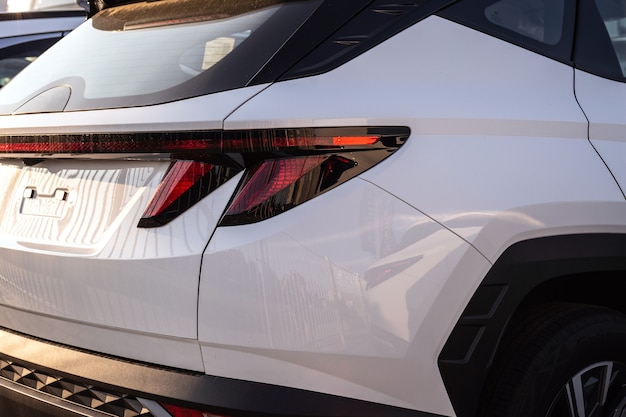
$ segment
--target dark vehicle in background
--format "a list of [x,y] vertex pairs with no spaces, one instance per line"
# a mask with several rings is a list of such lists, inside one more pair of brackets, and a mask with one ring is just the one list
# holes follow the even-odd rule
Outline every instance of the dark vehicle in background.
[[41,0],[12,1],[0,0],[0,87],[4,86],[19,72],[38,57],[42,53],[85,20],[86,15],[85,10],[73,2],[55,0],[51,1]]

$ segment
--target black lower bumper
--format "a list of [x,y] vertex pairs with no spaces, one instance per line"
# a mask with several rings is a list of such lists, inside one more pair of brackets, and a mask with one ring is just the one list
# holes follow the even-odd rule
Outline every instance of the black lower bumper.
[[61,400],[56,400],[53,398],[42,398],[35,392],[29,392],[18,384],[0,378],[0,412],[4,415],[14,417],[68,417],[85,416],[84,412],[78,406],[74,406],[70,403],[65,403]]
[[[113,415],[121,404],[136,410],[137,416],[142,416],[140,401],[144,400],[168,403],[224,415],[282,417],[291,416],[314,417],[328,416],[337,417],[438,417],[432,414],[365,401],[287,387],[206,375],[201,373],[159,367],[101,355],[35,339],[0,328],[0,410],[14,417],[28,416],[57,417],[98,416],[105,412]],[[103,403],[104,396],[110,404]]]

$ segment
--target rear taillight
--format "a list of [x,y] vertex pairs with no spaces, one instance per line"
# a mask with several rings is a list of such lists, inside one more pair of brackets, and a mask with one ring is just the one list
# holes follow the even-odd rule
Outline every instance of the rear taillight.
[[403,144],[410,132],[407,127],[347,127],[342,128],[311,128],[227,131],[203,131],[72,135],[22,136],[0,136],[0,154],[32,160],[50,157],[63,157],[70,154],[74,157],[95,157],[99,154],[119,154],[120,158],[148,157],[169,158],[173,163],[153,196],[139,223],[138,227],[156,227],[166,224],[243,170],[243,177],[219,225],[246,224],[263,220],[288,210],[350,179],[386,158]]
[[[409,128],[349,127],[351,128],[325,128],[295,129],[241,133],[246,137],[245,142],[250,144],[251,152],[242,149],[242,155],[247,159],[246,172],[220,223],[222,226],[252,223],[266,219],[286,211],[354,177],[387,157],[403,144],[409,134]],[[263,143],[263,148],[272,149],[269,153],[259,152],[259,143]],[[255,134],[262,138],[255,138]]]
[[223,218],[221,224],[226,225],[242,224],[259,221],[276,215],[304,202],[352,177],[357,174],[356,170],[359,164],[355,159],[351,159],[336,155],[317,155],[267,160],[261,162],[248,172],[238,191]]
[[172,417],[227,417],[221,414],[216,414],[209,412],[203,411],[172,405],[166,404],[162,404],[162,405]]
[[158,187],[138,224],[139,227],[157,227],[167,223],[181,214],[221,185],[241,170],[240,168],[228,165],[220,165],[201,161],[181,160],[175,160]]

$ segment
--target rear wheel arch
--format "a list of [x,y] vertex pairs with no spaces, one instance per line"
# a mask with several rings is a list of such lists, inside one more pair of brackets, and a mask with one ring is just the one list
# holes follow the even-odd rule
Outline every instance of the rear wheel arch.
[[600,233],[550,236],[517,242],[504,251],[487,274],[469,302],[446,342],[439,357],[439,369],[456,413],[460,417],[477,417],[483,389],[494,359],[498,355],[501,339],[516,317],[533,306],[555,303],[569,303],[600,306],[626,313],[626,309],[619,298],[620,283],[626,280],[626,234]]
[[514,326],[506,332],[486,383],[479,415],[487,417],[521,417],[526,416],[549,417],[561,416],[582,417],[623,415],[626,408],[626,314],[601,306],[570,303],[550,303],[527,307],[522,314],[516,314]]

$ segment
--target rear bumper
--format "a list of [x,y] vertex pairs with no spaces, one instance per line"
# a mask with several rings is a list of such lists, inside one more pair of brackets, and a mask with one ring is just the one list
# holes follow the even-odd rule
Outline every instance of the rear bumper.
[[[124,404],[138,416],[159,416],[159,412],[151,413],[141,409],[143,404],[150,407],[156,400],[225,414],[283,416],[291,415],[312,416],[343,416],[436,417],[432,414],[364,401],[274,385],[232,379],[172,369],[153,367],[143,363],[129,362],[118,358],[108,357],[30,338],[23,335],[0,329],[0,410],[16,417],[36,415],[46,417],[106,416],[102,411],[110,412]],[[126,411],[127,415],[132,415],[132,411]]]
[[0,378],[0,408],[4,414],[16,417],[28,417],[32,416],[45,417],[74,417],[78,416],[93,417],[104,416],[106,415],[95,411],[91,412],[84,408],[70,403],[61,399],[57,399],[38,393],[33,390],[24,387],[17,383],[9,381],[4,378]]

